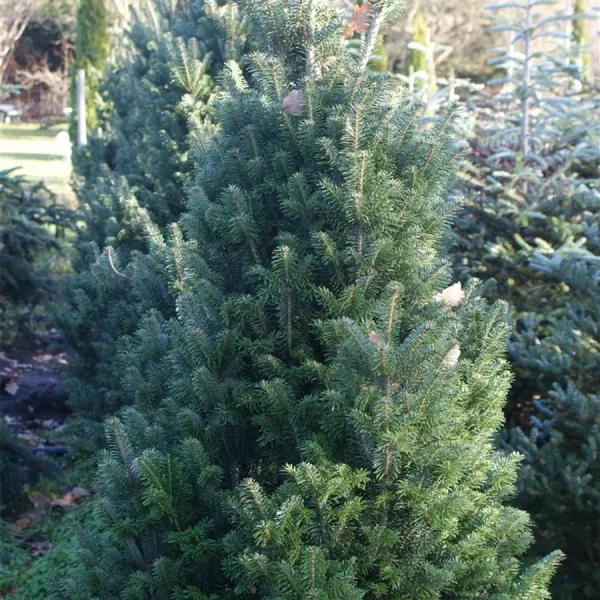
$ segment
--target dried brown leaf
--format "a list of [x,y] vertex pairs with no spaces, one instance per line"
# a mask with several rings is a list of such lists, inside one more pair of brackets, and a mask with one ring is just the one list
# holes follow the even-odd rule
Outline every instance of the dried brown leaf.
[[34,557],[39,557],[43,556],[52,548],[52,544],[46,540],[40,541],[35,541],[28,544],[31,548],[31,555]]
[[344,35],[349,38],[355,33],[364,34],[368,29],[372,13],[372,4],[367,0],[365,0],[362,5],[354,7],[351,21]]

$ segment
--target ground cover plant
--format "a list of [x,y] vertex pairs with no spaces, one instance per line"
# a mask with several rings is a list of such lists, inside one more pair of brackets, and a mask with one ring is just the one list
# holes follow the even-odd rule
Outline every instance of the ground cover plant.
[[85,461],[64,456],[52,461],[52,470],[46,470],[40,480],[27,486],[25,499],[20,498],[19,506],[20,510],[16,517],[4,516],[5,520],[0,520],[0,593],[8,600],[37,600],[51,597],[57,579],[77,570],[77,548],[74,542],[74,529],[84,525],[88,528],[97,527],[90,497],[89,487],[93,471]]

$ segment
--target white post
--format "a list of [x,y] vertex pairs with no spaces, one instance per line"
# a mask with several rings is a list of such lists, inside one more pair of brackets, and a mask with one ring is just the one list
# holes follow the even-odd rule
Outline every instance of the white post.
[[[508,47],[507,49],[508,57],[506,73],[509,82],[502,87],[508,92],[512,92],[516,87],[513,79],[514,75],[514,63],[515,41],[514,43],[515,33],[512,31],[508,31]],[[514,26],[514,8],[510,8],[509,24]]]
[[[566,59],[568,63],[571,63],[571,45],[572,39],[573,21],[568,19],[565,23],[565,49]],[[572,0],[564,0],[565,8],[565,15],[572,17],[574,13],[572,4]]]
[[454,70],[452,67],[450,70],[449,82],[448,85],[449,89],[448,94],[448,100],[451,104],[455,99],[455,75]]
[[81,69],[77,71],[76,93],[77,91],[77,141],[78,147],[85,146],[87,142],[86,121],[85,90],[85,71]]

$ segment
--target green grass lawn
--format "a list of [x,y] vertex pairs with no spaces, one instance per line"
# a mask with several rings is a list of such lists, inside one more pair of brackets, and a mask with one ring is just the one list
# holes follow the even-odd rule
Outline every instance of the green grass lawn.
[[74,196],[69,184],[71,172],[71,163],[63,160],[61,150],[56,142],[55,137],[59,131],[66,129],[67,125],[60,125],[46,129],[40,129],[39,124],[0,124],[0,170],[11,169],[19,166],[17,173],[23,174],[30,181],[44,181],[51,190],[56,193],[64,203],[71,204],[74,200]]

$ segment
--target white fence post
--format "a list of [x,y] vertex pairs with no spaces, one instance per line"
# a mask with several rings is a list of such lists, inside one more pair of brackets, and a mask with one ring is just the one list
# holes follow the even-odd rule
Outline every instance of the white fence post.
[[77,95],[77,141],[78,147],[85,146],[87,142],[86,119],[85,92],[85,71],[81,69],[77,73],[77,83],[76,87]]

